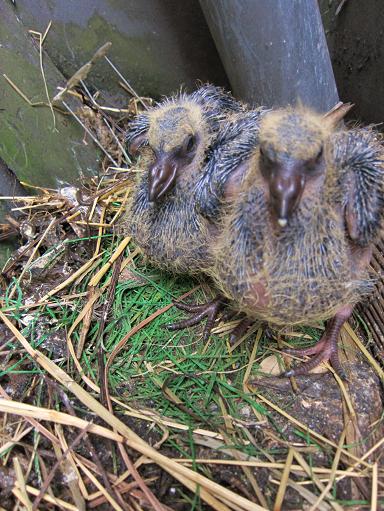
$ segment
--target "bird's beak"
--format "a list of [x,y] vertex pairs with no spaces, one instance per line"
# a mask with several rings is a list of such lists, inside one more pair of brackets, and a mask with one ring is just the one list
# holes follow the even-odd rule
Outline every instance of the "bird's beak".
[[304,190],[305,182],[305,178],[299,167],[288,164],[282,164],[271,176],[269,184],[271,205],[277,219],[278,224],[282,227],[286,226],[291,215],[298,205]]
[[149,202],[155,202],[161,198],[164,194],[174,186],[178,167],[177,163],[168,155],[165,155],[158,158],[154,164],[149,169]]

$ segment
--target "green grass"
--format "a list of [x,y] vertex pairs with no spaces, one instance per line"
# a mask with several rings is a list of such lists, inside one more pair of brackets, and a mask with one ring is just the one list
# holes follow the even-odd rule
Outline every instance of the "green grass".
[[[198,427],[224,434],[226,441],[216,442],[213,456],[224,457],[232,448],[243,455],[263,460],[285,460],[287,450],[284,444],[288,437],[277,416],[254,396],[243,391],[243,380],[254,344],[255,334],[233,351],[228,350],[227,335],[212,335],[207,343],[202,342],[202,325],[171,333],[165,326],[186,317],[186,313],[173,306],[131,337],[112,363],[108,376],[109,393],[137,411],[155,410],[159,416],[187,426],[188,431],[172,431],[162,448],[171,449],[177,457],[199,458],[199,448],[192,433]],[[98,366],[98,347],[103,347],[105,361],[122,338],[135,326],[155,312],[195,286],[193,279],[169,276],[147,265],[139,255],[129,267],[129,278],[118,281],[108,317],[101,336],[99,334],[100,320],[107,296],[107,289],[96,303],[80,361],[84,374],[99,385]],[[28,312],[32,317],[22,332],[32,344],[53,358],[52,354],[43,349],[44,341],[55,332],[67,332],[87,302],[85,296],[71,300],[71,305],[60,305],[60,294],[51,299],[58,306],[48,306]],[[84,293],[92,276],[110,259],[121,240],[105,236],[102,245],[103,254],[96,268],[77,284],[64,290],[61,294]],[[14,320],[21,321],[27,312],[22,307],[27,297],[15,279],[5,295],[4,309],[15,308],[12,314]],[[27,363],[27,355],[4,366],[0,375],[27,373],[35,377],[43,373],[34,363]],[[312,452],[323,451],[332,461],[332,451],[319,444],[308,434],[294,427],[290,429],[297,442],[312,448]],[[279,346],[262,334],[251,374],[256,374],[262,359],[274,352]],[[276,398],[273,388],[263,387],[259,392],[289,413],[296,396],[288,395],[284,398]],[[296,337],[289,341],[298,347],[308,346],[320,337],[321,330],[309,327],[301,329],[303,334],[309,335],[311,339]],[[178,497],[189,503],[191,509],[202,509],[200,499],[178,490]],[[70,358],[63,357],[56,362],[79,381],[79,377]],[[187,301],[202,303],[212,296],[199,289]],[[281,440],[281,445],[270,443],[264,433],[264,427]],[[71,336],[76,350],[82,326],[82,321]],[[99,284],[100,288],[112,275],[112,267]],[[199,470],[209,476],[211,468],[201,465]],[[78,238],[71,246],[72,251],[85,240]],[[228,429],[224,416],[229,416],[233,429]],[[15,340],[8,343],[10,349],[19,348]],[[260,441],[250,441],[249,430],[255,439],[259,434]],[[128,246],[125,256],[132,252],[134,247]],[[16,286],[12,299],[8,291]],[[309,452],[308,464],[314,463]],[[256,425],[261,418],[265,425]],[[353,502],[341,502],[348,507]],[[35,398],[40,404],[40,394]]]
[[[219,404],[220,397],[225,400],[227,411],[233,418],[239,418],[239,409],[246,405],[253,407],[260,413],[268,415],[266,409],[241,390],[245,371],[253,345],[252,338],[231,353],[227,350],[227,335],[212,335],[207,344],[201,341],[202,325],[171,333],[165,326],[186,317],[185,313],[173,307],[133,335],[115,359],[110,369],[109,380],[110,391],[128,404],[144,408],[154,408],[164,416],[188,425],[192,428],[201,427],[217,429],[223,426]],[[143,260],[137,256],[134,268],[130,268],[133,277],[117,284],[111,309],[102,336],[98,341],[102,343],[106,359],[118,342],[136,325],[152,314],[195,286],[196,282],[189,278],[178,278],[164,274],[154,268],[146,267]],[[49,306],[30,312],[35,317],[23,331],[35,347],[40,346],[49,335],[63,329],[67,332],[86,302],[84,297],[71,301],[71,306]],[[80,362],[87,376],[96,382],[98,362],[97,358],[99,319],[106,297],[106,291],[96,306]],[[21,307],[26,299],[22,290],[15,280],[9,288],[17,287],[11,300],[8,292],[5,296],[5,309],[16,307],[12,317],[17,321],[26,313]],[[95,272],[108,260],[115,249],[119,240],[106,237],[103,243],[104,253]],[[86,292],[91,273],[78,286],[63,290],[64,294]],[[202,303],[210,296],[198,290],[188,300]],[[44,318],[53,328],[39,336],[36,330]],[[271,340],[261,338],[259,346],[260,353],[267,353]],[[165,389],[169,389],[183,405],[178,407],[166,394]],[[8,367],[3,373],[16,371],[23,359]],[[73,333],[73,341],[76,348],[82,324]],[[101,285],[110,277],[112,269],[103,278]],[[73,250],[83,239],[73,241]],[[309,329],[309,333],[319,335],[319,331]],[[60,302],[60,296],[56,296],[53,301]],[[126,255],[133,250],[129,247]],[[255,363],[254,372],[259,367]]]

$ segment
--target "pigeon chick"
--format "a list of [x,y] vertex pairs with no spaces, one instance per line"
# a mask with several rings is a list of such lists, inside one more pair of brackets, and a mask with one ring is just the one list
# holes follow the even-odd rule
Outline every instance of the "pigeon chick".
[[[164,101],[152,109],[140,115],[133,122],[127,135],[129,151],[134,155],[141,154],[140,164],[145,170],[140,174],[129,205],[123,228],[124,233],[130,235],[152,264],[164,270],[179,274],[202,275],[212,264],[209,247],[217,234],[217,224],[223,197],[241,178],[241,172],[230,173],[232,169],[237,169],[240,160],[233,159],[224,162],[225,172],[216,173],[216,165],[221,158],[222,148],[252,126],[261,114],[261,110],[247,112],[244,107],[221,89],[208,84],[189,95],[183,94]],[[170,325],[170,330],[194,325],[204,317],[208,318],[204,335],[207,338],[222,300],[218,297],[206,306],[190,307],[184,304],[176,304],[182,309],[196,313],[194,317],[178,325]]]
[[184,93],[166,100],[150,110],[138,116],[131,124],[127,137],[129,151],[134,155],[140,152],[143,156],[139,165],[145,169],[140,174],[130,202],[125,220],[125,232],[131,236],[152,264],[162,269],[176,273],[199,274],[208,263],[207,241],[209,237],[209,223],[197,210],[197,196],[201,189],[197,184],[204,175],[206,164],[211,158],[213,149],[220,139],[223,126],[231,114],[241,111],[243,107],[228,94],[218,87],[207,85],[188,95]]
[[259,143],[243,144],[247,155],[243,183],[223,219],[213,251],[215,261],[211,275],[220,291],[241,311],[250,319],[264,320],[273,326],[305,324],[327,319],[325,332],[316,346],[303,350],[290,351],[300,355],[314,355],[313,359],[284,374],[288,376],[305,374],[323,361],[329,361],[337,372],[343,375],[337,352],[337,339],[342,325],[351,316],[354,305],[372,288],[367,271],[371,255],[371,247],[381,228],[384,210],[384,150],[374,131],[368,128],[336,130],[332,122],[302,107],[293,107],[266,112],[261,121]]

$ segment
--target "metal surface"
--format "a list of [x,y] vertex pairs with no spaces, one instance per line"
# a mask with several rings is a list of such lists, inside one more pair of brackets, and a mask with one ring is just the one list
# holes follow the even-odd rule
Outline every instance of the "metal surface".
[[252,104],[262,104],[268,106],[294,104],[298,100],[324,113],[338,102],[338,96],[318,5],[316,0],[200,0],[201,5],[233,89],[236,95]]

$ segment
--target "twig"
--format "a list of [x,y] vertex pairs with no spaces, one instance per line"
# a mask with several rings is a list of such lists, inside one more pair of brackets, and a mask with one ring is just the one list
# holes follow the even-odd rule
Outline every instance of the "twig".
[[130,164],[132,163],[130,158],[124,147],[116,135],[114,131],[105,117],[103,117],[103,120],[106,125],[108,129],[112,135],[119,148],[122,152],[125,158],[127,163]]
[[[53,443],[58,444],[59,444],[59,442],[57,438],[39,422],[33,418],[31,418],[25,417],[26,421],[28,421],[32,426],[35,430],[37,430],[44,436]],[[5,391],[1,385],[0,386],[0,392],[3,397],[11,401],[11,399]],[[0,454],[1,452],[2,448],[1,450],[0,448]]]
[[88,134],[94,142],[103,152],[113,164],[113,165],[118,166],[118,164],[108,152],[102,145],[92,132],[81,120],[71,108],[65,101],[62,101],[62,103],[65,107],[72,115],[82,127]]
[[[113,489],[111,485],[108,477],[105,470],[89,437],[88,432],[84,438],[85,443],[93,458],[102,478],[103,478],[104,485],[110,494],[114,494],[117,499],[120,503],[123,509],[126,509],[125,503],[121,497],[120,493],[115,489]],[[76,417],[75,412],[67,395],[59,386],[56,382],[46,377],[45,379],[49,385],[53,386],[60,396],[68,412],[71,416]]]
[[85,79],[96,61],[104,56],[110,48],[112,44],[111,42],[107,42],[101,47],[97,50],[91,59],[73,74],[71,78],[69,78],[65,87],[59,91],[59,93],[54,97],[52,101],[55,102],[60,101],[66,92],[68,92],[77,85],[80,81]]
[[8,83],[22,98],[27,103],[32,107],[41,106],[48,106],[46,103],[42,102],[32,102],[21,90],[6,74],[3,74],[3,76]]
[[[54,224],[56,220],[53,218],[41,236],[30,256],[28,260],[20,274],[17,280],[17,284],[19,284],[27,270],[28,270],[31,263],[36,254],[39,247],[51,228]],[[14,295],[16,291],[17,287],[15,286],[12,290],[9,295],[9,299],[11,299]]]
[[117,74],[126,86],[132,95],[141,103],[145,110],[148,110],[148,108],[141,98],[135,91],[133,88],[125,78],[107,56],[104,56],[105,59],[112,68]]
[[310,509],[310,511],[317,511],[319,503],[323,500],[332,487],[340,459],[343,444],[345,440],[346,434],[346,426],[341,435],[332,465],[331,472],[328,483],[327,484],[319,496],[317,500]]
[[89,469],[86,467],[78,460],[78,464],[81,470],[83,471],[93,484],[93,485],[101,491],[111,505],[114,510],[117,511],[123,511],[123,509],[103,487]]
[[105,325],[112,305],[116,287],[120,273],[123,256],[123,252],[122,251],[117,259],[116,259],[112,274],[110,283],[102,312],[101,319],[99,323],[95,345],[98,350],[98,354],[99,366],[98,371],[101,391],[100,396],[101,403],[106,406],[107,402],[106,393],[107,381],[105,380],[104,361],[103,337]]
[[335,16],[338,16],[339,15],[341,11],[344,7],[347,1],[348,0],[341,0],[340,3],[337,8],[335,12]]
[[374,511],[378,509],[378,501],[377,503],[378,495],[378,463],[377,461],[373,464],[372,471],[372,480],[371,501],[371,511]]
[[31,502],[27,493],[25,481],[24,477],[19,460],[16,456],[13,460],[16,477],[19,486],[20,494],[22,495],[22,499],[23,503],[26,507],[27,511],[33,511],[32,503]]
[[66,457],[70,451],[74,449],[80,442],[90,428],[89,423],[75,438],[69,447],[65,450],[60,458],[56,462],[53,466],[50,472],[45,480],[42,485],[39,493],[33,503],[32,511],[36,511],[38,508],[40,502],[47,490],[59,466]]
[[104,113],[100,106],[95,100],[88,89],[84,81],[80,80],[81,83],[87,95],[93,104],[101,113],[103,121],[106,125],[108,129],[113,137],[119,148],[122,152],[125,158],[127,163],[131,164],[131,160],[123,145],[122,145],[115,132],[110,125],[107,119],[107,117]]
[[280,484],[278,490],[275,500],[273,511],[279,511],[282,509],[282,505],[284,498],[289,477],[290,472],[292,468],[293,454],[293,450],[291,447],[288,452],[288,453],[281,478]]
[[38,36],[39,40],[39,58],[40,68],[43,80],[44,86],[45,91],[49,107],[51,111],[53,119],[53,128],[56,129],[56,120],[52,104],[50,99],[49,94],[47,83],[44,70],[43,61],[43,45],[50,29],[53,21],[50,21],[44,33],[45,34],[31,30],[29,30],[29,33],[33,34]]

